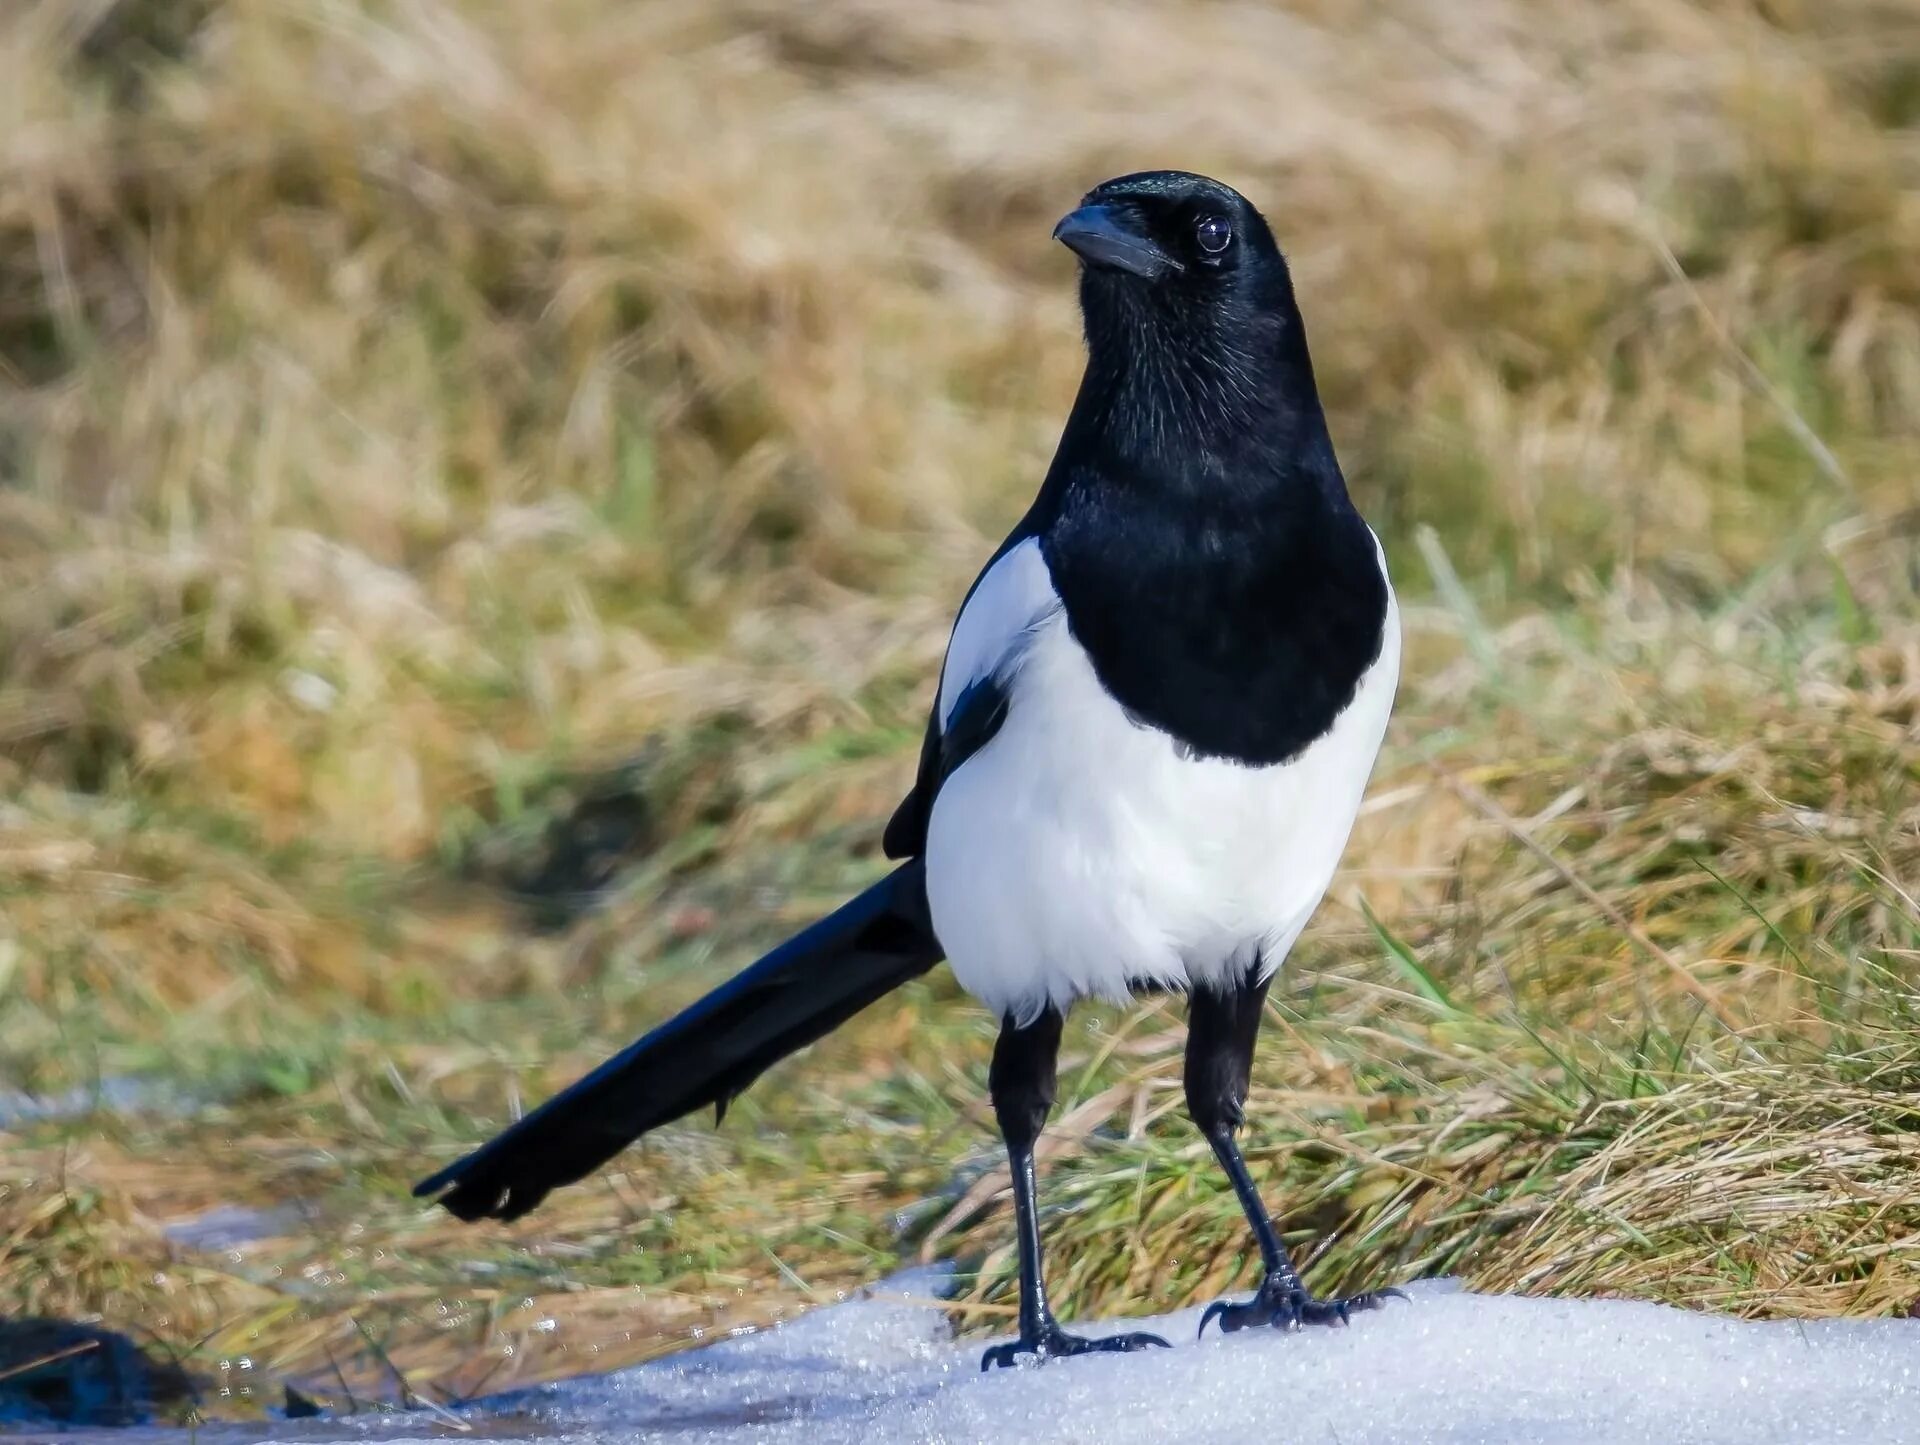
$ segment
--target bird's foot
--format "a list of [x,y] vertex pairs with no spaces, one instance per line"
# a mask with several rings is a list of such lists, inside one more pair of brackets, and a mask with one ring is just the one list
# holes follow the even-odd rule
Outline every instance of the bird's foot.
[[1127,1352],[1149,1347],[1170,1348],[1168,1341],[1149,1333],[1133,1333],[1089,1339],[1069,1334],[1050,1322],[1046,1327],[1033,1334],[1024,1334],[1018,1340],[991,1347],[982,1355],[982,1373],[995,1367],[1012,1368],[1029,1356],[1035,1364],[1044,1364],[1055,1359],[1090,1353]]
[[1208,1307],[1200,1322],[1199,1334],[1203,1336],[1209,1323],[1217,1319],[1224,1334],[1255,1326],[1268,1326],[1294,1332],[1308,1325],[1346,1325],[1354,1313],[1381,1308],[1388,1298],[1408,1299],[1402,1290],[1387,1288],[1343,1298],[1321,1300],[1311,1295],[1296,1279],[1271,1272],[1253,1297],[1242,1304],[1220,1299]]

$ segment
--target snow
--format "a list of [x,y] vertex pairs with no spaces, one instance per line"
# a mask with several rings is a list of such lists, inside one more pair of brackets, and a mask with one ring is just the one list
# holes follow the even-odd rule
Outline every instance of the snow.
[[[1737,1322],[1649,1304],[1475,1296],[1443,1281],[1413,1286],[1410,1300],[1358,1318],[1351,1328],[1194,1337],[1197,1308],[1152,1321],[1113,1320],[1084,1333],[1154,1328],[1177,1348],[980,1374],[981,1341],[953,1342],[935,1302],[945,1280],[937,1271],[914,1271],[788,1325],[624,1371],[523,1392],[461,1411],[472,1438],[547,1438],[583,1445],[621,1445],[639,1439],[678,1445],[988,1442],[1365,1442],[1369,1445],[1727,1445],[1920,1442],[1920,1321]],[[447,1440],[446,1422],[418,1415],[277,1426],[278,1439]],[[257,1431],[201,1431],[201,1442],[264,1438]],[[186,1437],[155,1431],[140,1438],[181,1442]]]
[[[1920,1441],[1920,1325],[1906,1322],[1736,1323],[1646,1304],[1473,1296],[1444,1284],[1415,1287],[1411,1300],[1362,1317],[1349,1329],[1194,1338],[1198,1309],[1147,1324],[1179,1347],[1164,1352],[1084,1357],[1044,1368],[980,1374],[981,1343],[951,1344],[938,1311],[900,1298],[933,1282],[908,1276],[870,1300],[815,1313],[786,1328],[549,1393],[531,1411],[583,1441],[625,1439],[643,1425],[650,1440],[696,1442],[1020,1442],[1365,1441],[1378,1445],[1595,1442]],[[1113,1321],[1087,1334],[1141,1328],[1140,1321]]]
[[181,1248],[207,1252],[236,1254],[259,1242],[279,1237],[303,1221],[303,1212],[293,1205],[265,1209],[221,1204],[199,1214],[164,1221],[161,1229],[168,1240]]
[[115,1076],[50,1095],[40,1095],[0,1086],[0,1129],[14,1130],[26,1125],[84,1118],[99,1112],[120,1115],[158,1114],[185,1117],[194,1111],[195,1101],[166,1081],[139,1077]]

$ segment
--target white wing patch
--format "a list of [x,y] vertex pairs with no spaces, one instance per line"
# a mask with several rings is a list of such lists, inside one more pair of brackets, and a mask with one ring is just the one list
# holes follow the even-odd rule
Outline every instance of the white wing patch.
[[1029,538],[1002,555],[981,578],[956,621],[942,672],[938,704],[941,729],[946,729],[956,703],[968,686],[986,677],[1005,677],[1019,664],[1038,627],[1062,608],[1037,540]]

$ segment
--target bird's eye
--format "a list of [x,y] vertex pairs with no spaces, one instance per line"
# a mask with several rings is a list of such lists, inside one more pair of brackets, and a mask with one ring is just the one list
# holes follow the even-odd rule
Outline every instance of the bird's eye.
[[1231,226],[1225,218],[1217,215],[1209,215],[1200,219],[1196,228],[1198,244],[1205,253],[1216,256],[1225,251],[1231,240]]

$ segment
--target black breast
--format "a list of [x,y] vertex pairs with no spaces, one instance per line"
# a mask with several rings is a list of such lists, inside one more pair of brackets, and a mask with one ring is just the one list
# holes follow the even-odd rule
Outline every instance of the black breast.
[[1193,496],[1161,497],[1069,481],[1059,494],[1059,510],[1042,530],[1042,545],[1069,624],[1105,688],[1139,723],[1165,731],[1191,753],[1260,766],[1288,761],[1328,731],[1381,651],[1389,594],[1372,535],[1343,494],[1306,486],[1255,510],[1242,503],[1208,507]]

